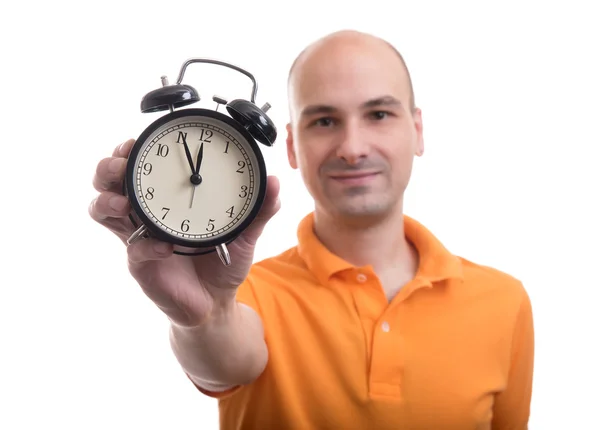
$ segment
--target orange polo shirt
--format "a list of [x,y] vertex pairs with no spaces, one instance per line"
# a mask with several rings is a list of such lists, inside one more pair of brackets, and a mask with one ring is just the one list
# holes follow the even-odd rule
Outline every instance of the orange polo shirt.
[[403,287],[392,301],[388,302],[372,267],[354,267],[328,251],[313,234],[313,214],[308,214],[298,227],[298,245],[277,256],[255,263],[246,282],[239,289],[238,300],[252,307],[262,317],[269,354],[267,368],[254,383],[219,393],[199,391],[219,399],[221,430],[351,429],[382,430],[523,430],[527,428],[532,390],[534,335],[530,300],[521,282],[502,272],[453,255],[420,223],[405,215],[405,234],[420,253],[420,265],[415,278]]

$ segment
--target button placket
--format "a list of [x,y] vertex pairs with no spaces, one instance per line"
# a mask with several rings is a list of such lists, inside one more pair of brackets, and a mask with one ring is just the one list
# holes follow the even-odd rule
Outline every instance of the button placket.
[[382,396],[402,399],[403,361],[403,350],[401,329],[395,325],[395,319],[392,314],[384,316],[374,327],[370,374],[369,376],[370,394],[373,396]]

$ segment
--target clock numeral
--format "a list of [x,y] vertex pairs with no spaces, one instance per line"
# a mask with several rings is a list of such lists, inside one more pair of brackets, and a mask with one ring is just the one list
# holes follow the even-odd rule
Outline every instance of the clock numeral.
[[167,156],[169,152],[169,147],[166,145],[158,143],[156,155],[158,156],[165,157]]
[[178,134],[177,142],[176,143],[184,144],[188,142],[186,142],[187,136],[187,132],[183,132],[179,131]]
[[213,131],[206,129],[201,129],[200,133],[200,138],[199,140],[204,142],[211,143],[210,139],[213,135]]
[[226,141],[226,147],[224,153],[228,153],[228,150],[229,144],[231,142],[227,141]]
[[216,221],[213,219],[209,219],[208,223],[208,227],[206,227],[206,231],[211,232],[214,230],[215,226],[213,223]]
[[154,196],[154,193],[155,191],[153,187],[148,187],[146,192],[145,197],[147,200],[152,200]]
[[243,198],[247,197],[248,193],[248,187],[246,185],[242,185],[241,187],[241,191],[239,195],[240,198]]
[[238,161],[238,164],[239,168],[235,171],[239,173],[244,173],[242,169],[246,166],[246,165],[244,161]]
[[170,210],[170,208],[163,207],[162,210],[165,211],[166,211],[164,215],[163,215],[161,219],[163,219],[164,220]]
[[151,173],[152,169],[152,164],[150,163],[145,163],[143,167],[144,171],[144,173],[143,174],[147,176],[148,175]]
[[189,231],[189,222],[191,222],[187,219],[186,219],[182,222],[181,227],[181,231],[185,232]]
[[226,212],[229,216],[231,219],[233,216],[234,206],[233,206],[226,211]]

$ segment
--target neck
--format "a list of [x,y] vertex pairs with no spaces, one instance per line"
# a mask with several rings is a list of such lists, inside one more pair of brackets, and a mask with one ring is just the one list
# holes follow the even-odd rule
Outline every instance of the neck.
[[399,203],[399,208],[383,218],[367,221],[363,220],[341,221],[322,211],[315,210],[314,224],[315,234],[319,239],[330,251],[354,266],[359,267],[371,265],[376,273],[380,274],[389,273],[390,271],[404,273],[409,277],[413,275],[416,270],[418,254],[405,236],[402,206]]

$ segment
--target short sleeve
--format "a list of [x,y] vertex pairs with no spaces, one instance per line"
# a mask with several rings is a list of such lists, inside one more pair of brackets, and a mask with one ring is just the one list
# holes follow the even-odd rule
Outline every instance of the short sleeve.
[[199,392],[209,397],[214,398],[218,400],[224,399],[238,391],[242,387],[240,386],[233,387],[223,391],[210,391],[203,388],[198,385],[191,379],[187,373],[184,373],[190,381]]
[[495,403],[492,430],[526,430],[528,426],[532,389],[534,361],[534,329],[532,307],[528,293],[523,289],[522,301],[517,316],[513,331],[510,368],[507,389],[498,395]]
[[252,275],[249,275],[238,289],[236,296],[236,300],[240,303],[244,304],[250,307],[262,318],[263,316],[261,312],[255,292],[254,288],[254,284],[252,280]]

